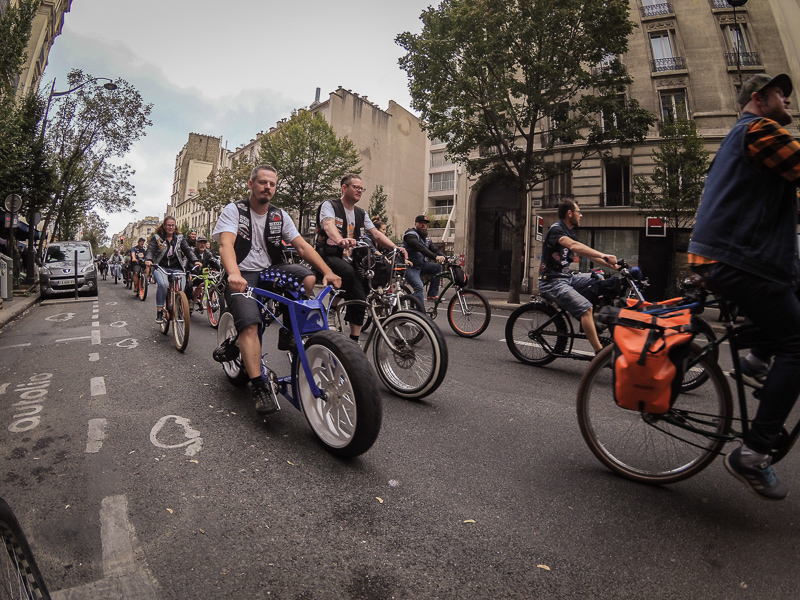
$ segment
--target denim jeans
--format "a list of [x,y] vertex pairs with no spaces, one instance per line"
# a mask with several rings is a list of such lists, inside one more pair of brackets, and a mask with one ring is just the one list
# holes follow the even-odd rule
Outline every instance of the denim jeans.
[[774,358],[762,391],[760,404],[745,441],[748,447],[760,453],[767,453],[772,449],[779,434],[800,393],[800,303],[794,289],[788,283],[777,283],[751,274],[723,263],[715,263],[694,269],[704,277],[709,288],[716,294],[737,304],[741,312],[760,328],[774,353]]
[[413,289],[414,295],[424,306],[425,301],[424,290],[422,279],[422,275],[432,275],[428,292],[429,296],[438,296],[440,283],[440,277],[435,276],[442,272],[442,266],[437,262],[425,262],[419,267],[410,267],[406,269],[406,279],[411,285]]
[[[164,308],[168,290],[169,282],[167,273],[185,273],[182,269],[165,268],[163,271],[155,267],[154,274],[157,284],[156,302],[157,308]],[[178,289],[182,289],[184,278],[180,278],[178,282]]]

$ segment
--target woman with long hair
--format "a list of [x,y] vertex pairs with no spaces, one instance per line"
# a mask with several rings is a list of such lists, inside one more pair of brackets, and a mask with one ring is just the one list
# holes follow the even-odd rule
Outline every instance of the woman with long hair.
[[190,246],[181,234],[176,232],[176,219],[169,214],[159,226],[151,238],[145,254],[145,263],[148,268],[155,264],[163,268],[165,270],[156,269],[154,275],[158,286],[156,296],[157,311],[156,322],[161,324],[168,288],[168,273],[177,272],[184,273],[187,262],[201,265]]

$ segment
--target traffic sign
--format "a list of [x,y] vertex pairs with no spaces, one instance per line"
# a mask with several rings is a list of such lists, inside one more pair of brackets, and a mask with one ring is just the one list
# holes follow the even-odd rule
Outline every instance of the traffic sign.
[[7,212],[15,213],[19,211],[22,205],[22,199],[20,195],[16,194],[9,194],[5,199],[4,203],[4,207]]

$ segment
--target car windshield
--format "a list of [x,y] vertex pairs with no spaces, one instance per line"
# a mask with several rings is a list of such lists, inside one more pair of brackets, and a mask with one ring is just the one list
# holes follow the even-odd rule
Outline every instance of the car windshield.
[[78,253],[78,260],[81,261],[89,260],[89,253],[87,248],[83,246],[66,247],[50,246],[47,251],[46,262],[47,263],[63,262],[69,260],[74,260],[74,254],[76,250]]

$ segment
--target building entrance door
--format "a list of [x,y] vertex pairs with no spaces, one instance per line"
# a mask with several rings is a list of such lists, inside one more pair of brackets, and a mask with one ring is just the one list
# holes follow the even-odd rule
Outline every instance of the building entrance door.
[[477,198],[475,236],[473,251],[475,259],[473,277],[474,287],[480,289],[508,291],[510,282],[512,230],[515,223],[516,203],[516,192],[495,184],[490,184],[482,189]]

